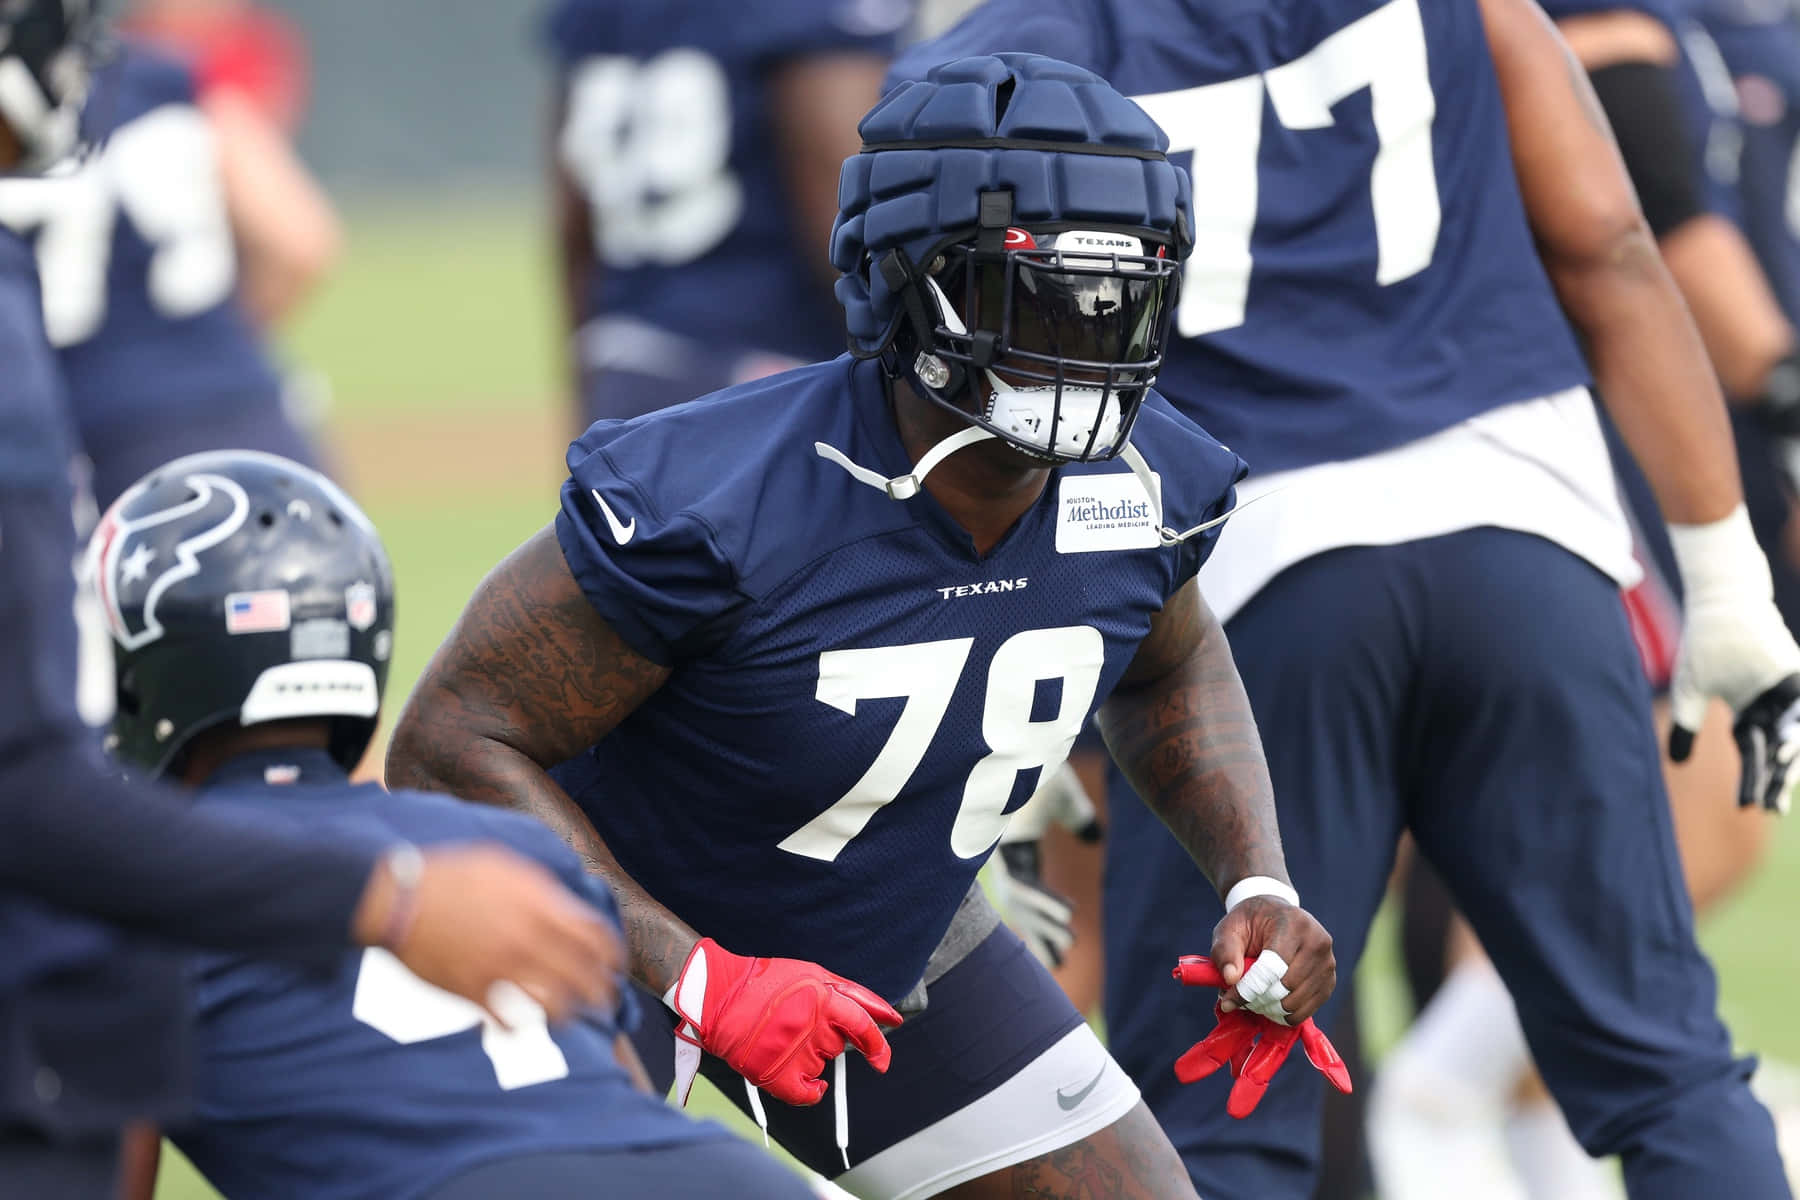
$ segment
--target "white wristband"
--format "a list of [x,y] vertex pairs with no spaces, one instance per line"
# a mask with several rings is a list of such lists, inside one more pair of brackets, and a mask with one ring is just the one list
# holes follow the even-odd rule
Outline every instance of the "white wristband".
[[1272,896],[1298,908],[1299,897],[1295,889],[1288,884],[1269,876],[1250,876],[1240,880],[1229,890],[1225,898],[1225,908],[1228,913],[1248,899],[1263,896]]

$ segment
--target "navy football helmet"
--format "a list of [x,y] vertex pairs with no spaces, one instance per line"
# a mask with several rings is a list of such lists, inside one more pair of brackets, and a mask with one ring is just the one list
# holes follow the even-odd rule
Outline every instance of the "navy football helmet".
[[373,736],[392,649],[394,597],[391,563],[371,522],[336,485],[312,470],[277,456],[248,451],[218,451],[186,456],[155,470],[126,490],[102,518],[88,546],[88,565],[114,645],[117,702],[108,745],[119,758],[153,776],[178,768],[181,751],[198,733],[233,721],[245,726],[292,718],[323,717],[332,720],[331,753],[347,770],[355,766]]
[[0,118],[20,142],[25,154],[19,170],[41,170],[70,152],[77,143],[80,109],[87,95],[93,61],[104,25],[98,10],[102,0],[0,0]]
[[1029,454],[1052,461],[1102,460],[1120,452],[1159,366],[1176,305],[1181,263],[1193,245],[1189,177],[1166,159],[1167,137],[1143,111],[1094,73],[1044,56],[1011,53],[951,61],[896,89],[862,120],[863,151],[845,162],[831,250],[854,355],[879,358],[934,402]]

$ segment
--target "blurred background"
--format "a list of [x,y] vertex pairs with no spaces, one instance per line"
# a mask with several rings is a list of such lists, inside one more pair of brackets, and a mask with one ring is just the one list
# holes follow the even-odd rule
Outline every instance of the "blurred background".
[[[484,571],[553,514],[572,420],[550,194],[545,171],[551,124],[551,70],[536,43],[537,6],[451,0],[270,0],[255,19],[269,80],[261,98],[272,123],[286,132],[336,210],[342,245],[314,290],[271,326],[296,410],[315,426],[327,462],[382,529],[397,570],[400,618],[387,711],[394,712]],[[1800,1062],[1800,1028],[1789,1018],[1800,975],[1791,923],[1800,906],[1800,835],[1782,826],[1765,863],[1744,889],[1707,916],[1702,934],[1722,973],[1724,1013],[1745,1049],[1773,1061],[1767,1085],[1800,1101],[1780,1064]],[[1384,917],[1361,971],[1361,1019],[1373,1057],[1393,1042],[1412,1015],[1398,970],[1393,922]],[[141,5],[137,18],[158,37],[204,47],[207,28],[251,19],[231,0]],[[214,1194],[178,1161],[162,1175],[161,1200],[194,1200]],[[926,3],[919,26],[928,31],[951,20],[965,0]],[[716,1095],[706,1095],[697,1110],[736,1119]]]

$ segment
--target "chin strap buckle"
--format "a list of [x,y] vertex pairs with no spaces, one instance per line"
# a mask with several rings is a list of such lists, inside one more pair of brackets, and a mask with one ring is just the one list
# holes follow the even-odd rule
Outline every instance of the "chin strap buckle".
[[918,495],[926,476],[949,455],[969,445],[997,437],[993,432],[975,425],[971,425],[937,443],[920,459],[911,472],[890,478],[878,472],[855,463],[835,447],[823,442],[814,442],[815,452],[821,457],[841,467],[859,482],[883,491],[892,499],[904,501]]
[[1284,489],[1277,488],[1240,503],[1219,516],[1179,533],[1163,523],[1163,509],[1159,476],[1151,469],[1135,445],[1127,443],[1118,454],[1138,479],[1150,500],[1155,513],[1159,541],[1163,547],[1177,546],[1199,534],[1222,524],[1244,507]]

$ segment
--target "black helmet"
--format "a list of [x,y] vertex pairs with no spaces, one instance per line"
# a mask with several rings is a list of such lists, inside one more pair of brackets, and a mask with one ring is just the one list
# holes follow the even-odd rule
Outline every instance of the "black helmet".
[[114,643],[118,702],[108,744],[121,759],[156,776],[168,770],[194,736],[213,726],[307,717],[332,718],[331,753],[347,770],[356,764],[373,735],[392,648],[394,600],[391,565],[368,517],[333,483],[296,462],[253,451],[217,451],[182,457],[151,472],[121,495],[101,520],[90,543],[88,566]]
[[0,0],[0,116],[26,151],[22,170],[41,170],[69,152],[75,146],[80,108],[87,95],[92,62],[104,26],[98,11],[103,0]]

